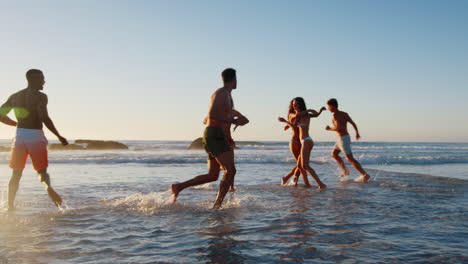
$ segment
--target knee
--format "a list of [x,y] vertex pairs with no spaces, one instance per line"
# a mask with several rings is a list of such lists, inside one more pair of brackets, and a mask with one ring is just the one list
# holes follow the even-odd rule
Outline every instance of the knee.
[[230,167],[226,168],[226,173],[228,173],[234,175],[235,175],[237,171],[235,166]]
[[46,172],[38,172],[38,175],[40,179],[40,182],[48,184],[50,184],[50,177],[48,173]]
[[339,158],[339,153],[338,153],[334,151],[334,152],[331,153],[331,157],[333,157],[335,159]]
[[209,176],[209,180],[212,181],[217,181],[219,177],[219,173],[215,173],[217,174],[210,174]]
[[300,172],[304,172],[305,170],[305,166],[303,164],[299,164],[298,167],[298,168]]

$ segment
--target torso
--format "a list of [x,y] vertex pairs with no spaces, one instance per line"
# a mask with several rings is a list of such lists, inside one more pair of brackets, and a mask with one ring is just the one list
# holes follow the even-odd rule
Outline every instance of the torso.
[[[230,130],[231,124],[230,122],[221,122],[216,120],[231,120],[233,116],[232,110],[233,108],[233,101],[229,92],[228,95],[229,99],[227,103],[229,105],[224,109],[228,109],[227,111],[223,109],[216,110],[211,108],[216,107],[214,103],[218,96],[226,96],[222,93],[228,93],[224,88],[220,88],[212,95],[208,111],[208,119],[207,126],[214,126],[222,128],[223,131],[228,141],[232,141]],[[217,114],[213,118],[210,114],[213,110]]]
[[337,131],[336,131],[339,136],[344,136],[349,134],[347,130],[348,114],[345,112],[339,111],[335,113],[334,112],[332,122]]
[[309,137],[309,131],[310,117],[306,116],[302,116],[297,122],[297,124],[299,132],[299,136],[301,140],[305,139],[305,138]]
[[18,128],[33,129],[43,129],[42,121],[39,116],[38,108],[41,103],[44,103],[45,98],[45,94],[42,93],[36,90],[24,89],[14,94],[9,98],[10,104],[14,111],[16,117],[18,121],[17,126]]

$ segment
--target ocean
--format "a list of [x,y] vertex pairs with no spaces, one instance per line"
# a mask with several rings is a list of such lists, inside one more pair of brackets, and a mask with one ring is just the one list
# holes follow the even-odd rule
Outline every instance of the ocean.
[[[201,150],[188,150],[189,141],[121,141],[129,146],[130,150],[98,150],[50,151],[49,171],[54,188],[63,196],[64,204],[60,210],[54,207],[45,192],[30,164],[25,169],[16,201],[17,211],[6,212],[7,188],[11,172],[8,166],[9,153],[0,151],[0,263],[274,263],[468,263],[468,143],[417,143],[357,142],[352,145],[354,154],[371,176],[369,184],[356,183],[351,180],[359,175],[350,167],[351,174],[345,181],[338,177],[338,167],[331,158],[332,142],[317,142],[311,154],[311,165],[328,188],[324,191],[304,187],[301,178],[298,187],[280,185],[280,179],[295,165],[286,142],[240,142],[236,151],[237,174],[235,180],[236,191],[227,195],[222,209],[214,212],[211,208],[216,195],[219,181],[184,190],[180,193],[177,204],[171,203],[170,184],[184,181],[206,172],[206,154]],[[5,140],[0,145],[9,145]]]

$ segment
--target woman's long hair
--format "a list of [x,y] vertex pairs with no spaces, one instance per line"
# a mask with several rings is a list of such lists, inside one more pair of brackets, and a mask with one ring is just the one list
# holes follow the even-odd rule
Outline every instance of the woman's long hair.
[[307,109],[306,106],[304,99],[301,97],[297,97],[293,99],[293,101],[291,101],[291,105],[292,107],[292,103],[295,101],[297,101],[299,108],[300,111],[305,111]]

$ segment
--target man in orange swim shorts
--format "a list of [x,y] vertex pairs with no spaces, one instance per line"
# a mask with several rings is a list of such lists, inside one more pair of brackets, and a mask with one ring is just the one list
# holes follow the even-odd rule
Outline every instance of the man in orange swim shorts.
[[[8,194],[8,210],[14,210],[14,203],[19,184],[28,155],[30,156],[34,168],[37,172],[40,180],[45,186],[49,196],[56,206],[60,206],[62,202],[60,195],[51,187],[50,178],[47,172],[48,160],[47,146],[48,142],[42,129],[44,124],[53,134],[55,134],[63,145],[68,145],[67,140],[59,134],[48,114],[47,107],[48,100],[47,95],[41,92],[45,83],[42,71],[35,69],[27,71],[26,76],[28,83],[28,87],[10,96],[6,102],[0,107],[0,122],[17,127],[15,138],[12,143],[10,166],[13,169],[13,173],[9,183]],[[18,122],[9,119],[7,115],[13,109]]]

